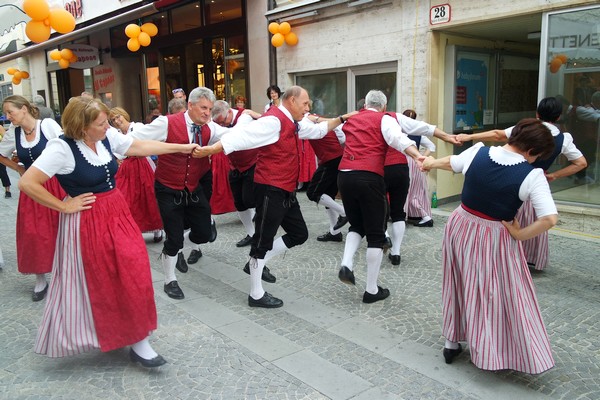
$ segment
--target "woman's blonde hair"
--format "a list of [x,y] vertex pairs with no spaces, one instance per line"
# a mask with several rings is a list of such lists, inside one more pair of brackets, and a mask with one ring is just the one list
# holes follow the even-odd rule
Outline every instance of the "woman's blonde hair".
[[65,108],[61,118],[61,121],[65,137],[66,137],[76,140],[84,139],[85,135],[84,130],[94,122],[102,112],[106,113],[108,116],[109,111],[108,107],[99,100],[95,99],[90,100],[79,96],[71,98],[71,99]]
[[6,103],[10,103],[17,108],[21,108],[25,106],[30,114],[36,119],[40,118],[39,117],[39,110],[36,106],[31,104],[25,97],[18,95],[12,95],[7,97],[3,100],[2,107],[3,110]]
[[111,108],[108,114],[109,121],[110,121],[119,115],[126,119],[128,121],[126,122],[131,122],[130,117],[126,110],[120,107],[114,107],[112,108]]

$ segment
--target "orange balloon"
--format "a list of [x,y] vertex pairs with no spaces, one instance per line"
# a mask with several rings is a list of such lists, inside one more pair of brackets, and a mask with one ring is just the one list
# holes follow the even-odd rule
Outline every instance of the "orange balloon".
[[61,58],[62,59],[58,60],[58,63],[61,68],[64,69],[68,68],[70,64],[68,60]]
[[271,22],[268,26],[268,29],[270,33],[274,35],[275,34],[279,32],[279,24],[275,22]]
[[68,33],[73,31],[76,24],[75,19],[71,13],[64,9],[54,9],[50,11],[50,15],[49,19],[51,25],[54,30],[62,34]]
[[31,20],[27,22],[25,31],[27,36],[32,42],[36,43],[40,43],[46,40],[50,37],[50,27],[45,25],[42,21]]
[[289,32],[286,36],[285,34],[285,40],[286,44],[290,46],[294,46],[298,43],[298,39],[297,35],[293,32]]
[[77,62],[78,58],[77,55],[73,54],[73,56],[69,59],[67,60],[71,63],[73,63]]
[[556,58],[561,60],[562,64],[566,64],[568,59],[568,57],[567,56],[563,54],[560,54],[556,56]]
[[139,50],[140,48],[140,44],[137,38],[130,38],[127,43],[127,47],[130,51],[135,52]]
[[11,67],[7,69],[7,73],[10,75],[14,75],[14,73],[18,70],[16,69]]
[[30,76],[30,74],[26,71],[21,71],[21,78],[24,79],[28,79]]
[[15,78],[21,80],[22,78],[22,72],[18,70],[13,74],[14,79]]
[[61,55],[60,50],[56,49],[53,49],[49,54],[50,58],[53,60],[57,61],[62,58]]
[[146,33],[151,37],[153,37],[157,35],[158,31],[158,27],[153,23],[144,23],[141,27],[141,31]]
[[560,59],[556,58],[554,58],[550,63],[550,71],[551,73],[555,73],[558,72],[558,71],[562,65],[562,61]]
[[41,21],[48,18],[50,12],[48,4],[46,0],[25,0],[23,3],[23,9],[28,16],[34,20]]
[[277,33],[271,38],[271,42],[274,47],[279,47],[283,45],[284,41],[284,37],[281,33]]
[[128,24],[125,29],[125,33],[127,37],[132,38],[137,38],[141,32],[141,28],[136,24]]
[[278,32],[285,36],[286,35],[291,32],[291,25],[287,22],[282,22],[279,26]]
[[12,83],[15,85],[19,85],[21,83],[21,79],[19,78],[13,77],[12,79]]
[[71,59],[72,58],[74,54],[72,50],[68,48],[63,48],[65,49],[60,50],[61,58],[67,60]]
[[151,39],[148,33],[144,32],[141,32],[137,38],[138,42],[139,40],[140,45],[145,47],[149,45],[151,43]]

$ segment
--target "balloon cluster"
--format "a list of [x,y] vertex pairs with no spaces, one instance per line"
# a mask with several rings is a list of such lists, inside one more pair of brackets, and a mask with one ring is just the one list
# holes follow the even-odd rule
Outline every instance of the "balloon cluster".
[[147,47],[151,42],[151,37],[153,37],[158,33],[158,29],[156,25],[152,23],[144,23],[141,27],[136,24],[128,24],[125,29],[125,34],[129,39],[127,43],[127,47],[130,51],[135,52],[139,50],[141,46]]
[[297,35],[293,32],[291,32],[291,25],[287,22],[283,22],[279,24],[275,22],[271,22],[268,26],[268,30],[273,35],[271,39],[271,44],[275,47],[280,47],[285,43],[290,46],[294,46],[298,43],[298,39]]
[[13,76],[12,81],[13,85],[18,85],[20,84],[22,79],[28,79],[30,75],[27,71],[21,71],[15,68],[8,68],[7,71],[8,74]]
[[566,64],[568,59],[566,55],[562,54],[558,54],[560,55],[557,55],[551,60],[549,68],[551,73],[556,73],[560,69],[563,64]]
[[25,33],[30,40],[35,43],[40,43],[49,39],[51,32],[51,28],[62,34],[68,33],[74,30],[76,24],[75,19],[67,10],[57,8],[51,10],[46,0],[24,0],[23,5],[24,12],[32,19],[26,25]]
[[57,61],[59,65],[63,70],[69,67],[70,63],[73,63],[77,61],[77,57],[71,49],[65,48],[61,50],[54,49],[49,53],[50,59]]

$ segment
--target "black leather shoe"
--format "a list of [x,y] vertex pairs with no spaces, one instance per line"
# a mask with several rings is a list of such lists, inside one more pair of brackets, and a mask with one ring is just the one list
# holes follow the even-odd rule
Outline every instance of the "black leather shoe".
[[38,292],[33,291],[32,298],[33,302],[37,302],[43,300],[48,290],[49,285],[47,283],[46,285],[42,291]]
[[333,230],[337,230],[341,228],[348,223],[349,219],[345,216],[339,216],[337,221],[335,225],[334,226]]
[[344,266],[342,266],[339,271],[338,276],[341,281],[345,283],[355,285],[355,278],[353,272],[348,267]]
[[[187,262],[189,264],[195,264],[203,255],[201,251],[202,250],[194,250],[193,249],[188,257]],[[187,272],[187,268],[186,266],[186,270]]]
[[187,273],[188,269],[188,266],[183,255],[183,253],[179,252],[177,257],[176,266],[177,270],[178,270],[183,273]]
[[164,290],[167,295],[171,298],[176,299],[182,299],[184,298],[184,294],[179,286],[177,281],[172,281],[169,283],[164,285]]
[[163,240],[163,236],[164,236],[162,231],[161,230],[160,236],[154,236],[153,238],[153,242],[155,243],[159,243]]
[[[264,281],[271,283],[275,283],[276,281],[276,277],[270,273],[270,271],[266,265],[263,269],[261,279]],[[244,272],[250,275],[249,263],[248,261],[243,269]]]
[[252,242],[252,237],[249,235],[247,235],[247,236],[238,242],[236,243],[236,247],[244,247],[250,245]]
[[363,297],[363,303],[373,303],[378,301],[383,300],[388,297],[389,297],[390,293],[388,289],[385,289],[379,286],[378,287],[378,292],[375,294],[371,294],[365,291]]
[[385,244],[384,242],[383,249],[384,253],[391,249],[392,245],[391,239],[390,237],[386,237],[385,240]]
[[211,243],[215,241],[217,237],[217,233],[216,224],[214,220],[212,220],[211,223],[211,234],[209,238],[209,242],[211,242]]
[[393,266],[394,265],[400,265],[401,261],[401,256],[399,255],[392,255],[391,253],[387,255]]
[[422,223],[418,222],[414,224],[414,226],[419,227],[433,227],[434,224],[432,219]]
[[151,368],[158,367],[167,363],[167,362],[162,356],[158,355],[151,359],[147,359],[143,358],[136,353],[133,349],[130,349],[129,355],[132,362],[138,362],[144,367]]
[[5,191],[5,198],[10,198],[12,197],[11,192],[7,191],[6,193]]
[[259,299],[257,301],[250,296],[248,296],[248,303],[250,307],[274,308],[278,308],[283,306],[283,301],[271,295],[267,292]]
[[330,232],[326,232],[328,233],[318,236],[317,239],[318,241],[327,242],[327,241],[338,242],[342,242],[342,234],[341,232],[337,234],[331,234]]
[[444,358],[446,364],[451,364],[454,358],[459,355],[462,351],[463,350],[461,345],[459,342],[458,349],[452,349],[444,348],[443,353]]

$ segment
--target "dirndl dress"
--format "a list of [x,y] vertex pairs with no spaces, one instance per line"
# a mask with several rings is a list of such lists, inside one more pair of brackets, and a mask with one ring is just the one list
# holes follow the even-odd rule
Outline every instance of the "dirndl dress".
[[151,160],[146,157],[128,157],[123,160],[115,177],[117,186],[125,198],[130,208],[131,213],[141,232],[148,232],[162,229],[163,225],[155,195],[154,188],[154,172],[150,164]]
[[427,174],[420,170],[416,162],[410,157],[406,157],[408,162],[409,168],[410,182],[405,209],[407,217],[420,218],[427,216],[431,216],[431,204],[429,198]]
[[[544,231],[544,232],[528,240],[522,242],[524,252],[527,263],[534,264],[535,270],[542,270],[547,267],[549,256],[549,240],[548,231]],[[536,221],[536,214],[531,201],[526,200],[518,211],[516,217],[521,227],[525,227]]]
[[212,195],[210,199],[211,213],[217,215],[236,211],[234,203],[233,197],[229,183],[229,177],[230,166],[229,161],[226,155],[222,153],[219,153],[211,156],[212,184]]
[[554,363],[547,334],[536,298],[534,286],[525,259],[521,243],[512,238],[500,221],[488,220],[474,215],[459,206],[451,215],[446,225],[442,251],[443,276],[442,293],[443,322],[442,333],[450,342],[467,341],[471,355],[471,361],[479,368],[487,370],[511,369],[531,374],[538,374],[553,367]]

